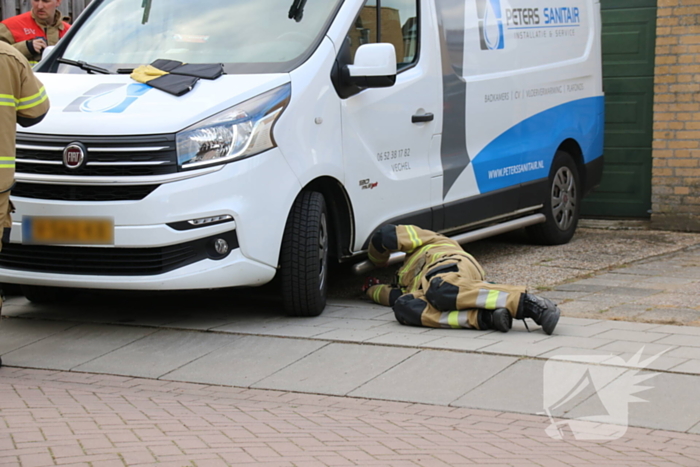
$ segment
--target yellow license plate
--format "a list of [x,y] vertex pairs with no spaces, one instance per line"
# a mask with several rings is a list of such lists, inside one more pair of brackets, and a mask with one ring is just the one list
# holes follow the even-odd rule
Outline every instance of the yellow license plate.
[[110,245],[114,243],[114,223],[112,218],[69,218],[47,217],[35,217],[23,216],[22,223],[23,243],[42,244],[89,244]]

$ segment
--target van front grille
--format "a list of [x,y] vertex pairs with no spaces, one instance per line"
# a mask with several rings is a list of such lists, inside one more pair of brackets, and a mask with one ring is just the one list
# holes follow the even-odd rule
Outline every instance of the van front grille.
[[[41,175],[121,177],[162,175],[174,173],[178,171],[175,135],[90,137],[86,136],[61,136],[18,133],[16,138],[17,146],[16,172],[22,174],[37,174]],[[86,161],[80,168],[70,169],[63,164],[63,151],[70,143],[83,143],[86,149]]]

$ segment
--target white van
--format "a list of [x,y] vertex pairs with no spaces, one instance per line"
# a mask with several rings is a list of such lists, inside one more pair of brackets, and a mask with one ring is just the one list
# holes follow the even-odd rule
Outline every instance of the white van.
[[[371,233],[385,223],[411,223],[450,235],[527,227],[535,239],[548,245],[568,242],[575,231],[582,197],[599,183],[602,171],[603,109],[599,1],[592,0],[93,0],[63,40],[35,68],[49,93],[52,109],[42,123],[17,134],[17,182],[11,196],[17,209],[10,239],[0,254],[0,282],[22,285],[30,301],[56,300],[66,288],[169,290],[262,285],[280,273],[285,308],[291,315],[318,315],[325,306],[329,261],[362,261]],[[193,63],[222,63],[226,74],[215,80],[199,80],[190,92],[178,97],[129,78],[132,69],[159,59]]]

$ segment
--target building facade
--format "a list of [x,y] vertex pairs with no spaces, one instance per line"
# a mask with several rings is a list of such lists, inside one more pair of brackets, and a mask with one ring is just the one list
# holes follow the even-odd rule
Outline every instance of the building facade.
[[700,232],[700,0],[658,0],[655,81],[652,187],[652,224],[655,228]]

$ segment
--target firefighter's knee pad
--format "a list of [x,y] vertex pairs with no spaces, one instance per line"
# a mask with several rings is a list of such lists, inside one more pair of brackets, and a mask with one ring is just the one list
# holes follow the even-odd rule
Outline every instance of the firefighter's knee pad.
[[430,282],[429,287],[426,293],[426,298],[434,307],[440,311],[453,311],[457,310],[457,297],[459,293],[459,287],[445,281],[440,277],[434,277]]
[[410,294],[405,294],[398,298],[393,308],[397,321],[403,325],[418,326],[422,326],[422,322],[421,317],[423,312],[427,306],[426,302],[420,299],[416,299],[414,295]]

